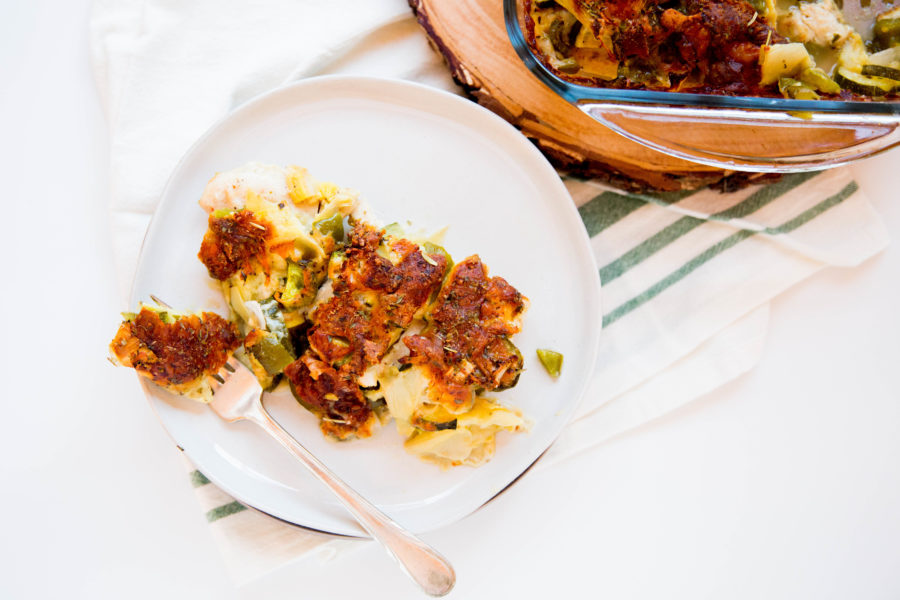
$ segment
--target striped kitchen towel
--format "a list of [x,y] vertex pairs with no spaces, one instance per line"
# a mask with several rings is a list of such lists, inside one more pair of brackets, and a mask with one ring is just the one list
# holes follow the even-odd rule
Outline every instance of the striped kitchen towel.
[[826,266],[853,267],[882,250],[889,242],[886,230],[846,168],[823,172],[786,175],[778,182],[724,194],[711,190],[650,195],[627,194],[590,181],[566,180],[591,239],[601,278],[604,328],[595,379],[574,420],[546,457],[548,464],[669,411],[730,380],[754,365],[762,349],[770,299]]
[[214,485],[184,457],[189,479],[214,538],[232,577],[237,584],[247,583],[278,568],[301,559],[312,560],[324,564],[338,557],[345,557],[363,545],[358,541],[330,536],[300,529],[248,508],[229,496]]
[[[566,178],[566,184],[581,214],[600,268],[604,328],[601,351],[593,384],[574,420],[539,465],[543,468],[682,405],[753,367],[763,348],[769,299],[826,266],[855,266],[887,245],[886,231],[845,168],[818,174],[790,175],[775,183],[726,194],[710,191],[639,195],[625,193],[592,181]],[[252,12],[239,0],[195,0],[186,4],[162,0],[95,0],[91,23],[94,70],[110,126],[110,204],[112,231],[122,292],[126,298],[143,235],[169,173],[190,144],[227,111],[258,93],[303,77],[337,72],[403,78],[458,92],[440,58],[431,50],[404,0],[359,0],[352,6],[315,0],[275,0],[254,4]],[[361,543],[330,538],[293,527],[241,506],[189,466],[190,480],[235,582],[243,583],[290,562],[316,555],[321,560],[347,555]]]

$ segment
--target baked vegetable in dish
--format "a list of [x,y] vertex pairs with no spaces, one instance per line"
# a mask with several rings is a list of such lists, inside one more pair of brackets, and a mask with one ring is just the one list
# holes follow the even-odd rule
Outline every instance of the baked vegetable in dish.
[[894,77],[881,70],[864,72],[867,65],[877,64],[877,52],[900,46],[900,8],[875,14],[875,5],[843,4],[848,16],[833,0],[795,1],[783,0],[524,0],[526,37],[535,55],[557,75],[571,82],[590,86],[731,95],[774,96],[808,100],[820,98],[849,99],[896,96],[896,86],[879,80]]

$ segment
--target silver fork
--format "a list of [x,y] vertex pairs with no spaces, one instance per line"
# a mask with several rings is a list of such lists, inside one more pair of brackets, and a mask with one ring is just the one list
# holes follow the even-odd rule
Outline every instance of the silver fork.
[[210,407],[223,419],[230,422],[246,419],[256,424],[275,439],[332,491],[359,523],[372,537],[383,545],[402,568],[430,596],[443,596],[451,590],[455,582],[455,573],[448,561],[428,545],[401,527],[341,480],[287,432],[268,414],[262,403],[262,387],[251,371],[234,358],[230,358],[222,370],[209,378],[214,394]]

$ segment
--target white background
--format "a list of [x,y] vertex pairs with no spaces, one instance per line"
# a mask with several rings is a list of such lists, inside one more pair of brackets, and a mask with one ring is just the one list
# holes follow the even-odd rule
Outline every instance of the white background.
[[[529,474],[506,494],[455,526],[423,536],[453,562],[460,580],[450,598],[667,598],[868,599],[900,596],[900,250],[900,150],[855,166],[856,176],[884,219],[894,243],[886,252],[853,270],[828,269],[774,301],[767,345],[761,363],[744,377],[672,414],[553,467]],[[91,76],[87,47],[88,0],[1,0],[0,5],[0,248],[4,269],[0,299],[7,328],[2,350],[3,410],[0,427],[0,598],[420,598],[420,594],[373,544],[327,566],[312,562],[283,570],[239,590],[231,584],[171,441],[156,421],[131,371],[113,368],[103,359],[121,307],[114,276],[108,222],[106,129]]]

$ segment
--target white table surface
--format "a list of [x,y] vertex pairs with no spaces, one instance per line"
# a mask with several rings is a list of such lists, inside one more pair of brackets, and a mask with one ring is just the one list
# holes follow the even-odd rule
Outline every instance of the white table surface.
[[[900,598],[900,228],[900,150],[856,165],[857,178],[883,217],[895,244],[858,269],[828,269],[774,301],[767,345],[761,363],[746,376],[676,412],[549,469],[530,474],[501,498],[453,527],[423,536],[454,562],[459,582],[450,598],[668,598],[867,599]],[[104,359],[120,308],[108,233],[106,129],[89,69],[86,27],[89,0],[8,2],[0,6],[0,163],[4,177],[0,242],[5,270],[0,300],[8,327],[2,349],[4,411],[0,433],[0,598],[422,598],[374,544],[337,563],[292,566],[239,590],[231,584],[171,441],[154,417],[131,371],[112,368]]]

